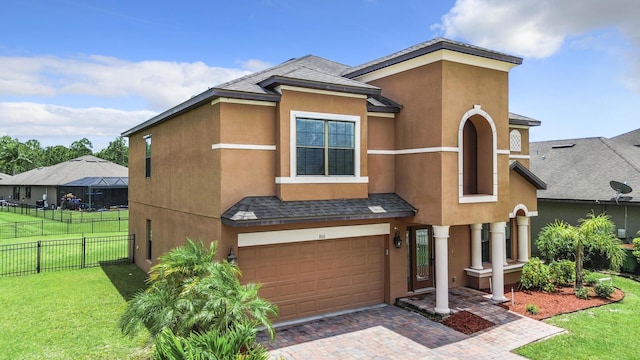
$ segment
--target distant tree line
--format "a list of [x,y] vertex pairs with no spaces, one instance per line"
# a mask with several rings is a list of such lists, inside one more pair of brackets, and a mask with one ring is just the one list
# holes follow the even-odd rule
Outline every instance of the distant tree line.
[[48,146],[43,148],[38,140],[31,139],[23,143],[9,136],[2,136],[0,139],[0,172],[11,175],[17,174],[37,168],[50,166],[82,156],[87,155],[93,155],[99,158],[104,159],[123,166],[128,166],[128,148],[123,137],[119,136],[104,149],[96,153],[93,153],[93,146],[90,140],[83,138],[72,143],[70,147],[66,147],[62,145]]

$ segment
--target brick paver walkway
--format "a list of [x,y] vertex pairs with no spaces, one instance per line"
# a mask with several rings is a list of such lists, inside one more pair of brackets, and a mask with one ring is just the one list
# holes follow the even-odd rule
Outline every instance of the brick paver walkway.
[[[453,311],[466,310],[491,321],[496,325],[484,331],[469,335],[463,334],[414,312],[394,306],[385,305],[360,311],[322,318],[277,328],[275,342],[269,344],[266,334],[260,334],[259,341],[270,350],[273,359],[283,358],[287,360],[302,359],[506,359],[523,359],[511,351],[526,344],[561,333],[562,329],[513,313],[493,304],[479,292],[465,288],[457,288],[450,291],[450,306]],[[428,296],[413,297],[413,301],[423,301],[415,304],[427,308],[432,300],[435,305],[435,299]]]

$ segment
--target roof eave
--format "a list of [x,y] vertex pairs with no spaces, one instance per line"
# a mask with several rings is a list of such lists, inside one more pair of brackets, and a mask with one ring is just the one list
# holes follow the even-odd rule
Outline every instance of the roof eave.
[[168,120],[211,101],[217,98],[223,97],[247,100],[268,101],[280,101],[280,94],[274,93],[267,93],[263,94],[237,91],[216,88],[212,88],[144,122],[122,133],[122,136],[129,136],[133,134],[144,130],[150,127]]
[[287,85],[313,89],[319,90],[332,91],[365,95],[380,95],[382,90],[378,88],[362,87],[336,84],[300,79],[274,75],[258,83],[258,85],[266,89],[271,89],[281,85]]
[[348,78],[354,78],[365,74],[374,71],[393,65],[421,56],[441,50],[448,50],[475,56],[477,56],[508,63],[518,65],[522,64],[523,59],[519,57],[494,52],[475,47],[470,47],[443,39],[432,44],[398,56],[357,70],[352,72],[348,72],[342,75]]
[[414,211],[406,211],[402,212],[385,213],[365,214],[344,215],[330,216],[306,217],[261,219],[243,220],[239,220],[235,221],[228,218],[222,218],[222,223],[229,226],[236,227],[262,226],[275,225],[280,225],[315,222],[338,221],[368,220],[375,219],[400,218],[415,216],[416,212]]
[[519,162],[515,160],[510,166],[510,168],[520,175],[533,185],[539,190],[547,190],[547,185],[544,181],[539,178],[532,172]]

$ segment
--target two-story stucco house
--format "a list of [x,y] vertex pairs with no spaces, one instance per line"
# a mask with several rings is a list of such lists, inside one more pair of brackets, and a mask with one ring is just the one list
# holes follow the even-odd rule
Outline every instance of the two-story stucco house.
[[436,292],[436,313],[449,314],[448,288],[462,286],[488,288],[491,279],[494,301],[504,301],[503,284],[516,281],[530,253],[529,217],[536,216],[536,190],[546,185],[529,171],[529,128],[541,122],[509,113],[508,89],[510,69],[522,62],[520,58],[439,37],[353,68],[315,55],[298,58],[210,89],[122,134],[130,138],[129,185],[130,232],[136,234],[135,262],[147,271],[161,254],[184,242],[186,237],[219,243],[218,258],[223,259],[233,250],[244,281],[262,283],[261,295],[279,305],[280,321],[382,303],[393,303],[396,298],[428,289]]

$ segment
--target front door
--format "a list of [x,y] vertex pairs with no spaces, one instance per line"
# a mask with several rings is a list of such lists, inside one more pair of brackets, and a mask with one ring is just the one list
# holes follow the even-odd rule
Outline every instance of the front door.
[[410,242],[409,251],[409,287],[411,291],[434,287],[433,246],[433,239],[430,226],[422,228],[410,228],[408,234]]

